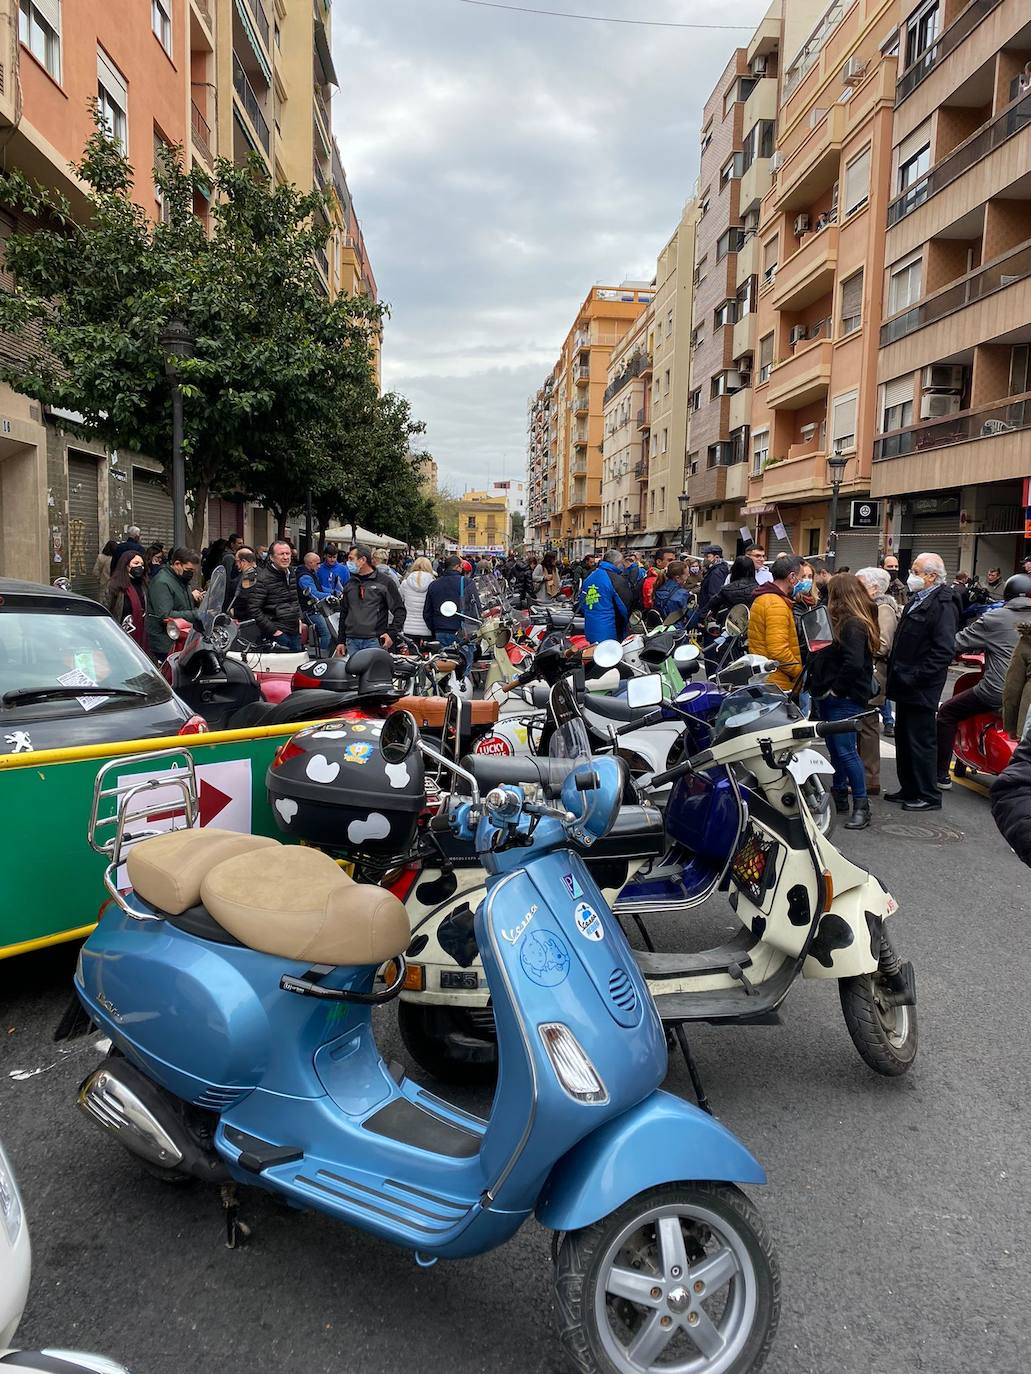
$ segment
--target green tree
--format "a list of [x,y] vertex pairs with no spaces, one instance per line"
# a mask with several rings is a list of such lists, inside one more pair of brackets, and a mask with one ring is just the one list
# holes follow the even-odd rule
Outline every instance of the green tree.
[[524,517],[521,513],[517,512],[511,516],[510,541],[511,545],[515,548],[519,547],[523,544],[525,537],[525,521]]
[[[0,201],[36,219],[39,229],[8,239],[5,259],[17,282],[13,291],[0,294],[0,327],[19,338],[21,361],[0,364],[0,379],[30,397],[81,414],[80,430],[114,448],[137,449],[170,464],[171,397],[159,335],[170,319],[183,319],[195,340],[195,356],[181,362],[189,537],[198,540],[210,491],[236,491],[267,503],[282,518],[302,500],[306,488],[327,482],[327,454],[336,435],[377,410],[371,344],[384,309],[365,297],[326,298],[313,261],[329,234],[320,212],[322,192],[303,194],[294,186],[273,186],[257,156],[240,168],[220,158],[209,182],[196,170],[184,171],[179,148],[164,153],[154,175],[166,210],[165,222],[153,223],[131,198],[134,170],[99,121],[75,170],[89,189],[90,214],[77,223],[66,201],[15,172],[0,174]],[[213,233],[209,238],[193,212],[194,194],[203,186],[212,199]],[[360,466],[376,447],[370,443],[360,457]]]

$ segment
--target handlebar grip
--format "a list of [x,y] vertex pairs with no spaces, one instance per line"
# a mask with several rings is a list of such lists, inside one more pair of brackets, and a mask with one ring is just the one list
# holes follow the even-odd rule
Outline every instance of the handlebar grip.
[[817,735],[822,738],[832,735],[858,732],[860,722],[855,717],[842,720],[834,721],[822,721],[817,723],[816,728]]
[[446,832],[450,831],[450,817],[446,809],[438,812],[429,820],[428,829],[432,832]]
[[577,791],[584,792],[597,789],[600,785],[600,781],[598,773],[592,770],[591,772],[584,774],[578,774],[575,778],[575,787]]
[[691,769],[691,763],[689,759],[659,774],[653,775],[650,786],[660,786],[680,776]]
[[615,732],[617,736],[649,727],[655,724],[661,723],[665,718],[662,709],[652,712],[637,720],[629,722],[619,727]]

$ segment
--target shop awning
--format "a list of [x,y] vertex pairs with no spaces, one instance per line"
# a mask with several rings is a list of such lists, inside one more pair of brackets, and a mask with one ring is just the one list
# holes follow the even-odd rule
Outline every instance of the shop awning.
[[775,513],[776,508],[773,504],[759,504],[755,505],[742,507],[740,514],[743,516],[758,516]]

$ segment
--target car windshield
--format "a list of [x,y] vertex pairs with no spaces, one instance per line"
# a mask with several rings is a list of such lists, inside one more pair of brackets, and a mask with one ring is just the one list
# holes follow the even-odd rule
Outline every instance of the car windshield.
[[72,694],[47,700],[30,697],[22,701],[7,701],[1,709],[23,714],[62,715],[89,710],[115,710],[169,700],[171,690],[137,645],[107,615],[72,613],[63,608],[53,611],[38,607],[19,609],[9,603],[0,613],[0,699],[7,694],[49,688],[98,686],[135,694],[130,696],[83,695],[81,701]]

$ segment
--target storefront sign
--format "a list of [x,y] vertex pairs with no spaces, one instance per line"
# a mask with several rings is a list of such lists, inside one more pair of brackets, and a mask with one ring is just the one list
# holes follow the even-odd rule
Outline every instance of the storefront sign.
[[880,503],[865,498],[851,501],[850,527],[854,529],[869,529],[880,528]]

